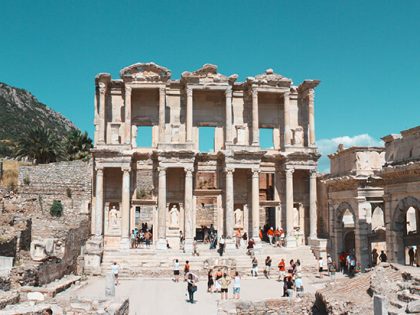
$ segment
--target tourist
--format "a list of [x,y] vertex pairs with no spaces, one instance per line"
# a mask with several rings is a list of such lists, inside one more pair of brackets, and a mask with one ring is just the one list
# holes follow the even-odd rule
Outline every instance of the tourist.
[[235,233],[236,243],[236,248],[239,249],[241,245],[241,234],[240,229],[237,229]]
[[283,279],[283,296],[281,297],[287,297],[287,286],[288,276],[285,276]]
[[295,283],[296,295],[297,297],[301,297],[303,290],[303,282],[301,277],[296,277],[295,281],[294,285]]
[[222,277],[223,274],[222,273],[220,269],[218,269],[216,273],[214,279],[215,277],[215,283],[214,281],[215,288],[215,292],[221,292],[221,286],[219,281]]
[[150,248],[151,243],[152,235],[149,230],[146,230],[145,235],[144,233],[145,243],[147,248]]
[[222,278],[218,281],[220,281],[221,291],[221,299],[223,300],[227,300],[228,298],[228,288],[231,282],[231,278],[226,274],[228,273],[224,273]]
[[248,240],[248,237],[246,232],[244,232],[242,236],[243,243],[246,245]]
[[184,238],[183,233],[180,229],[179,234],[179,244],[180,244],[179,246],[181,251],[184,252],[184,243],[185,239]]
[[209,228],[208,230],[207,226],[203,226],[202,228],[203,232],[203,243],[205,244],[209,243],[210,239],[209,236]]
[[253,239],[251,239],[253,238],[249,239],[247,247],[247,255],[254,256],[254,247],[255,243]]
[[252,263],[251,275],[254,277],[257,277],[258,275],[258,262],[256,256],[253,256]]
[[184,282],[186,279],[187,275],[190,271],[190,265],[188,260],[187,260],[184,266]]
[[270,275],[272,260],[270,257],[271,256],[267,256],[265,260],[265,267],[264,274],[267,279],[269,279]]
[[286,289],[287,295],[290,299],[291,298],[293,297],[293,293],[294,285],[292,279],[293,278],[289,276],[286,281],[286,285],[287,291]]
[[114,262],[112,266],[111,267],[111,271],[114,277],[116,287],[118,284],[119,286],[119,272],[120,266],[116,263],[118,262]]
[[387,256],[383,250],[382,249],[380,256],[379,255],[379,260],[382,262],[387,262]]
[[332,262],[329,267],[329,273],[331,282],[334,282],[335,284],[336,278],[336,265],[335,261],[332,261]]
[[224,256],[223,255],[225,248],[225,237],[223,234],[220,238],[219,243],[219,249],[218,251],[220,256]]
[[263,239],[263,231],[260,227],[259,232],[259,237],[262,242]]
[[193,251],[192,255],[195,256],[199,256],[199,252],[198,251],[196,238],[194,238],[193,245]]
[[330,266],[332,263],[332,259],[329,253],[327,256],[327,264],[328,276],[330,276]]
[[323,276],[322,271],[323,273],[323,267],[324,261],[323,263],[323,259],[320,255],[318,263],[319,274],[321,279]]
[[271,245],[273,244],[274,230],[272,226],[269,230],[268,228],[267,235],[269,244]]
[[208,249],[216,249],[217,243],[217,233],[210,233],[210,248]]
[[211,268],[208,273],[208,283],[207,281],[208,291],[209,293],[213,293],[214,282],[213,275],[213,271]]
[[284,244],[285,234],[283,229],[280,229],[280,246],[284,246]]
[[240,281],[241,279],[237,270],[235,273],[235,276],[233,282],[233,298],[235,299],[239,299],[240,297]]
[[136,236],[134,228],[132,231],[131,229],[130,240],[130,246],[132,249],[136,247]]
[[291,276],[294,274],[295,267],[295,264],[293,259],[291,259],[289,263],[289,266],[287,271],[290,277]]
[[414,265],[414,261],[415,253],[413,247],[410,247],[409,252],[408,250],[409,258],[409,265],[412,266]]
[[284,259],[281,259],[281,260],[278,265],[279,273],[278,281],[282,281],[280,280],[284,279],[285,273],[285,263]]
[[372,265],[373,267],[377,265],[379,255],[376,248],[375,247],[372,251]]
[[275,246],[280,247],[280,232],[278,228],[276,228],[274,232],[274,234]]
[[302,277],[302,269],[301,264],[299,259],[297,259],[294,270],[294,276],[300,278]]
[[180,268],[179,260],[177,259],[174,260],[173,270],[174,276],[174,280],[175,282],[179,282]]
[[194,302],[194,294],[197,290],[197,286],[195,281],[194,278],[193,274],[189,273],[187,279],[187,289],[189,296],[189,302],[193,304]]
[[347,263],[348,272],[350,277],[353,277],[355,273],[356,261],[356,259],[354,255],[353,254],[349,254],[346,259]]
[[341,252],[341,254],[339,256],[340,270],[343,274],[347,273],[346,266],[346,258],[347,256],[345,252]]

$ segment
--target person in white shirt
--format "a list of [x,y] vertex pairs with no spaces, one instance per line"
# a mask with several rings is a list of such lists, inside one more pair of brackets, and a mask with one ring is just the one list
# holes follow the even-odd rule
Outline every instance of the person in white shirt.
[[233,295],[234,299],[239,299],[240,297],[240,282],[241,280],[238,272],[236,270],[235,275],[235,276],[233,280]]
[[319,272],[321,279],[322,277],[323,265],[323,261],[322,257],[319,257],[318,265],[319,267]]
[[179,260],[177,259],[175,259],[174,262],[173,270],[174,274],[174,282],[179,282],[180,268]]
[[120,267],[115,261],[111,267],[111,270],[115,280],[115,285],[119,285],[119,276],[118,278],[119,272]]

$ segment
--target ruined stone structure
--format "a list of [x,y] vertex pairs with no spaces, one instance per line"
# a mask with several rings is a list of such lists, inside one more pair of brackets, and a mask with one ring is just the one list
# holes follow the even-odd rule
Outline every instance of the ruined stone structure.
[[[399,134],[388,135],[382,138],[385,143],[385,165],[379,173],[383,181],[385,210],[386,236],[388,253],[390,260],[401,264],[408,263],[408,248],[413,245],[420,246],[420,139],[420,126],[403,131]],[[420,264],[420,251],[417,249],[417,263]]]
[[[185,247],[191,246],[194,237],[200,238],[201,227],[213,225],[220,235],[225,234],[229,242],[237,228],[258,240],[259,228],[265,225],[284,228],[287,233],[287,245],[291,247],[317,239],[316,180],[316,169],[319,156],[315,143],[314,108],[314,91],[319,80],[306,80],[296,87],[291,80],[275,73],[270,68],[263,74],[247,78],[245,82],[236,82],[237,75],[226,76],[217,72],[217,66],[207,64],[193,72],[184,72],[179,80],[172,80],[170,70],[153,63],[138,63],[120,70],[121,79],[112,79],[109,73],[101,73],[96,76],[94,158],[94,206],[92,210],[92,244],[93,252],[100,251],[102,239],[105,249],[129,248],[129,231],[146,223],[153,228],[154,243],[158,249],[166,249],[166,242],[177,247],[180,230],[185,235]],[[211,152],[200,152],[201,135],[209,129],[214,141]],[[269,132],[273,143],[265,148],[260,143],[260,132]],[[150,141],[148,148],[141,145],[146,140]],[[146,130],[152,131],[149,139]]]
[[[408,252],[410,247],[418,248],[420,244],[420,230],[418,226],[420,218],[420,126],[403,131],[397,135],[390,135],[381,139],[385,142],[385,148],[379,147],[353,147],[346,150],[340,145],[336,153],[329,155],[331,168],[331,173],[320,177],[318,184],[319,214],[322,219],[319,223],[320,236],[329,238],[329,250],[335,260],[342,251],[354,251],[357,259],[364,268],[372,264],[372,250],[385,251],[390,261],[405,264],[409,263]],[[420,251],[417,251],[416,263],[420,265]]]

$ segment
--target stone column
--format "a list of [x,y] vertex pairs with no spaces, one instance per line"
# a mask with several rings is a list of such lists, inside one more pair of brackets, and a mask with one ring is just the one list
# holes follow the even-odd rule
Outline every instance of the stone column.
[[103,167],[101,166],[96,166],[96,189],[95,198],[96,196],[95,204],[96,208],[95,213],[96,214],[95,219],[95,235],[98,236],[102,236],[103,232],[103,219],[104,213],[103,215],[104,210],[103,191]]
[[194,218],[192,199],[193,197],[193,168],[187,167],[185,170],[185,192],[184,211],[185,219],[184,217],[185,231],[185,251],[188,253],[192,252],[192,249],[194,234],[193,230],[195,225]]
[[192,136],[193,108],[193,91],[191,87],[187,87],[186,91],[187,93],[187,100],[186,119],[186,142],[192,142]]
[[159,88],[159,142],[162,143],[164,142],[165,130],[165,110],[166,96],[166,92],[164,87],[160,87],[162,88]]
[[106,97],[106,84],[102,82],[99,82],[99,128],[98,139],[98,143],[104,144],[105,142],[105,117]]
[[131,99],[132,89],[130,86],[126,86],[125,89],[125,144],[130,144],[131,140]]
[[123,174],[122,183],[122,200],[121,223],[121,245],[126,248],[129,248],[130,221],[130,167],[122,167]]
[[255,88],[253,89],[252,90],[252,145],[258,146],[259,144],[259,127],[258,106],[258,92]]
[[286,239],[287,247],[296,247],[296,239],[294,235],[294,231],[293,227],[294,223],[293,208],[294,201],[293,196],[293,175],[294,169],[286,169]]
[[317,175],[316,170],[310,170],[309,191],[309,198],[310,226],[310,239],[317,239]]
[[260,226],[259,213],[260,209],[259,204],[259,170],[253,169],[252,172],[252,236],[256,242],[260,240],[259,237],[259,230]]
[[308,128],[309,133],[308,140],[308,146],[315,145],[315,128],[314,109],[314,89],[310,89],[308,92],[308,116],[309,114],[308,120],[309,130]]
[[290,94],[289,92],[285,92],[283,96],[284,98],[284,141],[285,141],[284,145],[290,145],[291,143],[290,120],[290,115],[289,110],[290,104],[289,106],[290,98]]
[[280,204],[276,206],[275,211],[275,222],[276,228],[280,228],[281,226],[281,212],[280,193],[280,181],[281,183],[280,176],[280,172],[276,171],[278,170],[276,169],[273,176],[274,180],[273,181],[274,197],[274,201],[278,202]]
[[232,118],[232,88],[230,87],[225,91],[226,101],[226,112],[225,133],[225,144],[231,144],[232,142],[232,123],[233,125]]
[[233,175],[234,169],[232,168],[226,168],[225,173],[226,171],[226,176],[225,205],[226,225],[226,229],[225,234],[228,239],[232,239],[234,235],[233,231],[234,227],[234,196],[233,179]]
[[166,249],[166,215],[167,211],[166,206],[166,168],[162,167],[159,167],[158,194],[159,192],[158,199],[158,241],[156,245],[157,249]]

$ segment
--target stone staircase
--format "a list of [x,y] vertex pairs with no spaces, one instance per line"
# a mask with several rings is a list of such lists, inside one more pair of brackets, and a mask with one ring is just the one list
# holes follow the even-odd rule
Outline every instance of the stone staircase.
[[[239,249],[233,248],[231,249],[227,248],[223,256],[219,256],[216,250],[209,250],[208,245],[200,244],[198,247],[199,256],[193,256],[189,253],[184,253],[179,250],[171,249],[163,251],[143,248],[114,251],[108,250],[104,252],[102,264],[102,274],[110,273],[112,262],[117,262],[120,266],[120,278],[148,277],[155,278],[171,278],[173,275],[173,263],[174,259],[178,259],[181,267],[181,273],[186,260],[190,260],[191,271],[198,274],[202,277],[206,276],[209,268],[216,266],[231,266],[231,268],[240,272],[242,276],[250,276],[251,264],[251,258],[246,253],[245,246]],[[272,259],[272,276],[277,276],[277,265],[282,257],[285,259],[287,266],[291,259],[300,259],[303,272],[316,272],[317,268],[317,262],[309,246],[303,246],[291,249],[274,247],[263,243],[255,251],[255,256],[257,257],[259,270],[259,277],[263,276],[265,258],[269,255]]]

